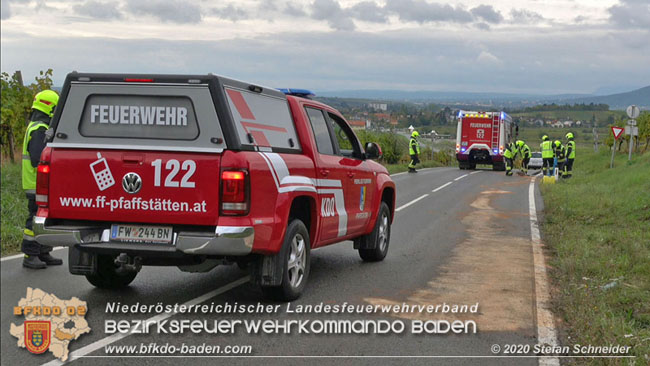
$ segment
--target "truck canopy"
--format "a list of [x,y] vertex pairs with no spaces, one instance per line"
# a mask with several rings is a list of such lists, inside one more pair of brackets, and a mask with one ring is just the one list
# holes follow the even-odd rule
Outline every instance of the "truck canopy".
[[280,91],[214,75],[151,75],[89,74],[73,72],[67,76],[59,104],[51,124],[55,131],[51,139],[50,147],[122,149],[220,153],[223,149],[283,152],[300,152],[301,148],[285,95]]

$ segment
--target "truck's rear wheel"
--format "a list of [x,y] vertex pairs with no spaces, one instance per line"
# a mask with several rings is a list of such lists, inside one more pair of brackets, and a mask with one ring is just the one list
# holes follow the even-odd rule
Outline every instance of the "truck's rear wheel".
[[375,226],[372,232],[362,239],[374,244],[371,248],[359,248],[359,255],[364,261],[371,262],[381,261],[386,257],[388,250],[390,238],[390,210],[385,202],[382,202],[380,206]]
[[117,267],[114,262],[114,258],[112,256],[104,255],[98,255],[97,262],[97,273],[90,275],[86,275],[87,280],[93,285],[100,288],[115,289],[128,286],[135,278],[137,274],[135,271],[122,273],[117,272]]
[[300,297],[305,287],[308,277],[310,269],[310,244],[309,233],[304,224],[301,220],[295,219],[288,226],[281,252],[283,266],[282,277],[282,283],[278,286],[262,286],[265,296],[281,301],[292,301]]

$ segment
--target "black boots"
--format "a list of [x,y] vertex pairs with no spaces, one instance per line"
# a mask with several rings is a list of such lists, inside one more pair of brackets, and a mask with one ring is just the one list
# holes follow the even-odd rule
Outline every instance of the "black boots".
[[29,255],[25,255],[24,258],[22,266],[27,268],[34,269],[43,269],[47,267],[46,263],[42,261],[36,256]]
[[53,257],[50,253],[45,253],[37,256],[31,255],[25,255],[23,262],[23,267],[34,269],[43,269],[50,265],[60,265],[64,262],[61,259]]
[[43,253],[45,254],[41,254],[37,257],[42,261],[47,265],[62,265],[63,262],[62,259],[57,258],[53,257],[50,253]]
[[416,168],[409,168],[408,173],[416,173],[418,172],[414,169]]

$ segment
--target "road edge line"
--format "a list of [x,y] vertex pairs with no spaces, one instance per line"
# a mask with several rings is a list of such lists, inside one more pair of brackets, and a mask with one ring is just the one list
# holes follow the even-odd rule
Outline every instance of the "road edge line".
[[[23,258],[25,254],[21,253],[20,254],[10,255],[11,256],[2,257],[0,260],[0,262],[3,262],[14,259]],[[60,250],[66,248],[63,246],[59,246],[57,247],[53,247],[52,251],[55,251]]]
[[[73,361],[115,342],[134,334],[130,332],[128,333],[116,333],[98,340],[70,353],[68,359],[64,362],[58,359],[55,359],[41,365],[42,366],[59,366]],[[226,292],[250,281],[250,276],[245,276],[228,284],[187,301],[181,305],[183,306],[196,305],[218,295]],[[160,314],[147,319],[143,322],[158,322],[178,314],[173,312]]]
[[[538,343],[556,347],[558,346],[557,332],[555,328],[554,319],[550,307],[550,297],[548,279],[542,241],[540,235],[535,202],[535,184],[536,176],[530,179],[529,190],[529,214],[531,230],[531,241],[533,249],[534,274],[535,278],[535,302],[537,333]],[[540,366],[560,366],[559,358],[555,357],[544,357],[538,359]]]

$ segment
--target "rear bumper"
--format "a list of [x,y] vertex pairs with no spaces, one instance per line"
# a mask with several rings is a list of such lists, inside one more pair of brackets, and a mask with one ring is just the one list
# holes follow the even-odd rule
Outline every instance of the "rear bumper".
[[[253,226],[217,226],[213,235],[203,235],[202,233],[182,232],[175,233],[174,246],[150,245],[144,246],[154,252],[164,251],[169,252],[179,251],[186,254],[195,255],[220,255],[243,256],[252,252],[255,233]],[[95,235],[93,241],[83,241],[84,231],[93,230],[91,228],[60,226],[48,226],[46,217],[34,216],[33,229],[36,241],[40,244],[51,246],[71,246],[78,245],[82,247],[103,249],[107,250],[114,249],[118,251],[129,248],[143,248],[142,244],[134,244],[110,241],[109,229],[103,229],[99,235]]]

